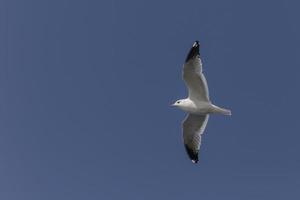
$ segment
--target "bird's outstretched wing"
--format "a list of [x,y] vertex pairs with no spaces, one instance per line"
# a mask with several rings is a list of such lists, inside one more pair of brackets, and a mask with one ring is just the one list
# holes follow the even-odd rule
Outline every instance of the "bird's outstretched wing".
[[200,58],[199,47],[200,46],[198,41],[196,41],[193,45],[188,54],[185,63],[183,67],[183,78],[185,82],[188,89],[190,99],[196,101],[204,101],[208,102],[209,100],[209,95],[207,83],[206,79],[202,72],[202,63]]
[[197,163],[198,161],[198,155],[200,148],[201,140],[201,136],[207,124],[209,116],[208,114],[204,115],[200,115],[188,114],[182,124],[183,133],[183,137],[185,148],[192,162]]

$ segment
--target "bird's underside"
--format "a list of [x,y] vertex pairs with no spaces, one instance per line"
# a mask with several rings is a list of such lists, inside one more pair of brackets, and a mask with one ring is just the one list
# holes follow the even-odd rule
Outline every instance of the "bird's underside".
[[188,113],[182,124],[184,145],[187,153],[190,159],[196,164],[199,160],[199,153],[201,142],[201,137],[204,131],[207,124],[209,118],[209,114],[214,113],[229,115],[231,114],[230,110],[225,109],[214,105],[210,102],[208,89],[207,82],[203,73],[202,72],[202,63],[200,58],[199,47],[199,43],[197,40],[193,45],[188,54],[186,58],[185,63],[183,67],[183,78],[188,89],[188,98],[183,100],[175,105]]

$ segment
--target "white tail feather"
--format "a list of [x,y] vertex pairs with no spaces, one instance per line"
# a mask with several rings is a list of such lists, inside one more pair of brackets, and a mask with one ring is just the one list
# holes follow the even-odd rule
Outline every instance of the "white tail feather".
[[231,115],[231,110],[223,108],[221,108],[217,106],[213,105],[213,113],[218,113],[224,115]]

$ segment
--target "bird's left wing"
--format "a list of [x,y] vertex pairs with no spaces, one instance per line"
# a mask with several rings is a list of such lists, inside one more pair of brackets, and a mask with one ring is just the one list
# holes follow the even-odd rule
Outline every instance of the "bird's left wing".
[[185,63],[183,67],[183,78],[185,82],[188,89],[189,94],[189,98],[192,100],[199,101],[204,101],[208,102],[209,100],[209,95],[207,83],[206,79],[203,73],[202,72],[202,63],[200,57],[199,48],[200,46],[198,41],[196,41],[193,45],[188,54]]
[[188,114],[182,124],[183,132],[183,137],[185,148],[192,162],[197,163],[198,161],[198,155],[200,148],[201,140],[201,136],[207,124],[209,116],[208,114],[204,115],[200,115]]

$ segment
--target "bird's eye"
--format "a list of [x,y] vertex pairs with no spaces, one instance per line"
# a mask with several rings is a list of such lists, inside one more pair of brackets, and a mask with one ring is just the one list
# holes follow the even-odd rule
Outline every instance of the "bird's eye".
[[181,103],[179,102],[181,101],[177,101],[177,104]]

